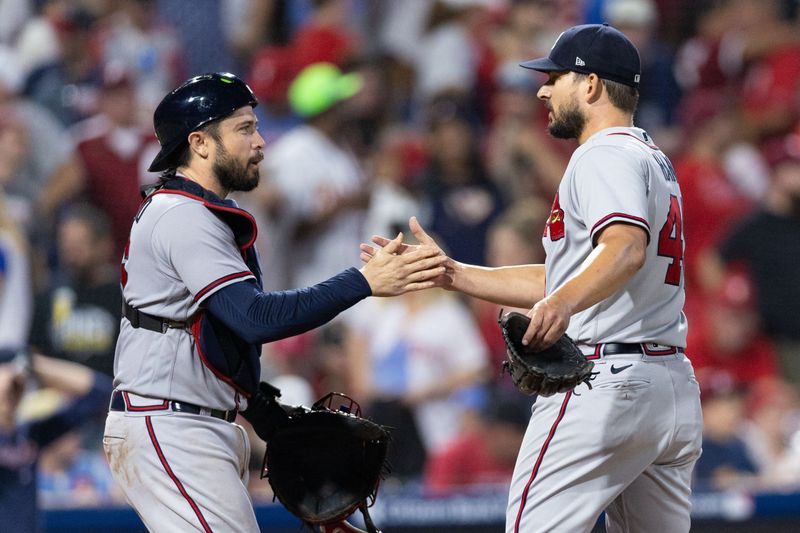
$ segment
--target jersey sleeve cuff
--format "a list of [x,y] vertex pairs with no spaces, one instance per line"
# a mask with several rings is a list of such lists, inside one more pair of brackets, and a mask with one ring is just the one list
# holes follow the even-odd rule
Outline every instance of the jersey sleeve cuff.
[[650,240],[650,227],[648,222],[644,219],[640,217],[623,213],[611,213],[595,223],[590,232],[591,241],[595,246],[597,237],[601,231],[610,225],[617,223],[623,223],[640,227],[646,231],[648,244]]
[[211,295],[220,289],[231,284],[250,279],[255,279],[255,276],[249,271],[243,271],[223,276],[211,282],[195,294],[194,301],[198,303],[201,303]]
[[342,281],[347,284],[355,296],[363,299],[372,295],[371,287],[361,271],[354,267],[352,267],[347,269],[340,274]]

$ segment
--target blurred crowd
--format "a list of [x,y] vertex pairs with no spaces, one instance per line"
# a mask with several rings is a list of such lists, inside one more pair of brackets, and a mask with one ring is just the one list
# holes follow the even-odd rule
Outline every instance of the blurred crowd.
[[[236,200],[257,217],[265,288],[272,290],[308,286],[359,262],[359,245],[375,234],[394,237],[415,214],[456,260],[492,266],[543,262],[541,235],[558,182],[574,145],[547,137],[547,113],[535,96],[545,77],[517,66],[520,61],[545,54],[563,29],[584,22],[608,22],[626,33],[640,50],[643,69],[636,125],[645,128],[674,162],[683,194],[687,303],[690,332],[687,350],[701,384],[705,423],[704,453],[695,473],[697,488],[763,490],[800,488],[800,233],[800,26],[797,0],[73,0],[1,0],[0,5],[0,355],[0,368],[14,368],[0,386],[0,411],[9,413],[0,426],[0,480],[37,476],[40,501],[49,507],[119,503],[100,446],[104,404],[79,427],[60,427],[60,438],[37,440],[18,429],[89,398],[111,373],[121,305],[118,267],[143,186],[159,178],[145,170],[159,148],[152,129],[152,112],[162,97],[192,74],[230,70],[247,80],[258,98],[259,129],[267,141],[260,187]],[[263,347],[264,378],[284,390],[283,402],[308,405],[331,390],[355,397],[368,417],[395,428],[388,485],[409,486],[431,495],[507,485],[532,404],[499,372],[505,349],[497,326],[498,306],[429,290],[391,299],[366,300],[324,328]],[[49,395],[42,380],[21,381],[20,354],[31,351],[74,363],[93,372],[96,386]],[[259,474],[263,449],[254,437],[252,491],[257,502],[272,498]]]

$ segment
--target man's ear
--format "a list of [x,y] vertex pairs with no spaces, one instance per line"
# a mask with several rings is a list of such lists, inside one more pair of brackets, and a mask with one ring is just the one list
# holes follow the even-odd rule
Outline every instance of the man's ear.
[[595,74],[590,74],[585,78],[586,86],[584,96],[586,99],[587,103],[595,103],[600,97],[604,90],[604,85],[601,79]]
[[195,154],[204,159],[208,158],[210,153],[210,136],[200,131],[196,131],[189,134],[188,139],[188,143],[191,151]]

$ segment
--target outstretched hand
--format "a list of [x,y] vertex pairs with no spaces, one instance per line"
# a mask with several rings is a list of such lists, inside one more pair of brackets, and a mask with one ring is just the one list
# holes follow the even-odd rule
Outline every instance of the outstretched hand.
[[367,267],[382,252],[389,252],[403,257],[408,256],[412,257],[416,254],[425,254],[425,257],[435,258],[441,262],[436,264],[444,268],[437,269],[435,277],[426,277],[425,287],[418,287],[410,290],[418,290],[423,288],[440,287],[451,290],[455,268],[455,262],[446,255],[433,238],[426,233],[415,216],[409,219],[409,226],[416,239],[420,244],[416,245],[407,244],[402,242],[402,234],[392,240],[385,237],[376,235],[372,237],[372,242],[377,246],[361,243],[360,248],[361,252],[360,257]]
[[363,259],[365,253],[369,253],[369,258],[361,270],[372,290],[373,296],[394,296],[408,292],[430,288],[437,286],[436,279],[444,275],[446,270],[444,264],[448,259],[438,247],[423,245],[411,247],[403,244],[403,235],[401,231],[395,239],[385,241],[385,245],[379,248],[370,248],[369,252],[364,252],[364,247],[369,245],[361,245]]

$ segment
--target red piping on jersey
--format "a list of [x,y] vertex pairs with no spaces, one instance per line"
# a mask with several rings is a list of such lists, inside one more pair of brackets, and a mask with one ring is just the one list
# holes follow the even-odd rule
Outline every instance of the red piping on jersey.
[[650,144],[629,133],[621,132],[614,132],[616,133],[611,133],[607,134],[610,136],[615,135],[622,135],[632,137],[646,146],[654,150],[659,150],[658,146]]
[[133,406],[129,398],[127,391],[122,391],[123,400],[126,406],[126,410],[134,412],[151,411],[165,410],[169,408],[169,404],[168,400],[165,400],[160,404],[148,406]]
[[563,418],[566,410],[566,407],[572,394],[572,390],[566,393],[558,415],[552,426],[550,431],[540,451],[530,477],[523,491],[519,509],[515,523],[514,529],[514,533],[519,533],[519,529],[523,511],[527,500],[528,492],[538,472],[540,465],[559,424]]
[[616,212],[608,215],[604,217],[595,224],[590,231],[590,235],[594,234],[598,227],[605,223],[610,219],[615,218],[619,218],[631,220],[644,225],[647,230],[649,235],[650,227],[648,223],[645,219],[631,215]]
[[151,416],[145,417],[146,424],[151,441],[162,465],[169,476],[175,484],[180,492],[190,505],[206,533],[214,533],[203,516],[201,511],[193,499],[189,496],[184,487],[172,470],[167,461],[156,438],[152,424]]
[[[203,312],[199,312],[196,319],[191,326],[191,332],[195,341],[195,346],[201,360],[206,367],[219,379],[232,387],[234,391],[241,394],[246,398],[250,398],[251,395],[246,391],[238,386],[232,379],[219,371],[210,363],[202,349],[200,339],[201,324],[203,317]],[[237,403],[236,401],[238,411],[238,400]]]
[[245,244],[240,246],[240,250],[244,251],[252,246],[257,237],[257,226],[254,218],[249,213],[242,209],[222,206],[209,202],[203,198],[183,191],[168,189],[159,189],[151,193],[150,197],[159,194],[175,194],[187,197],[198,201],[204,204],[208,209],[224,211],[235,213],[243,216],[248,219],[252,226],[253,230],[251,239]]
[[647,343],[643,343],[642,347],[646,355],[654,356],[665,355],[673,355],[679,352],[679,348],[674,346],[669,346],[665,348],[667,349],[661,350],[651,350],[647,348]]
[[243,271],[224,276],[212,282],[202,289],[195,295],[194,300],[196,302],[202,298],[206,293],[219,285],[228,281],[240,278],[249,276],[253,276],[252,272],[248,271]]

